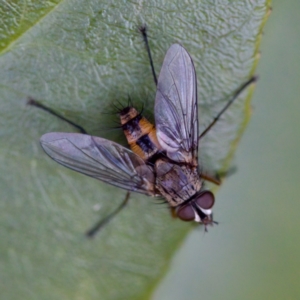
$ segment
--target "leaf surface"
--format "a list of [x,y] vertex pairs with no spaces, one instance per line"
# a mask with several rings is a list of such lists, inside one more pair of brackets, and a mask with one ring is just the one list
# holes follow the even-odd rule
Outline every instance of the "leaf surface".
[[[62,1],[26,1],[2,2],[0,14],[1,19],[0,38],[0,122],[1,202],[0,219],[2,229],[0,234],[1,272],[0,288],[3,299],[146,299],[165,272],[172,256],[192,226],[171,218],[165,205],[159,205],[149,198],[134,193],[127,207],[92,240],[85,239],[84,232],[96,222],[115,208],[125,198],[125,192],[62,167],[50,160],[39,146],[39,137],[47,132],[58,131],[71,132],[76,130],[59,119],[34,107],[25,106],[28,96],[38,100],[82,126],[91,134],[110,139],[125,145],[121,130],[113,130],[115,105],[126,105],[129,96],[137,107],[145,106],[145,115],[152,121],[155,88],[145,48],[137,27],[146,23],[156,72],[159,73],[165,53],[171,44],[180,43],[190,52],[196,68],[198,85],[200,133],[222,108],[232,93],[254,73],[258,57],[258,49],[263,26],[269,9],[269,1],[193,1],[187,4],[181,1],[164,1],[126,2],[67,0]],[[200,142],[199,153],[202,169],[214,172],[226,170],[249,116],[249,89],[234,103],[214,128]]]

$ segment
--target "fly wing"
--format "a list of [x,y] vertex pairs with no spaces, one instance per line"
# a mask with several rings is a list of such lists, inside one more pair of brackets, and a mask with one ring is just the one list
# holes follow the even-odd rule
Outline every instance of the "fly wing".
[[57,162],[67,167],[76,171],[116,186],[128,190],[150,195],[154,195],[154,177],[152,169],[138,156],[128,149],[114,142],[98,137],[91,136],[83,134],[71,133],[54,133],[56,132],[43,135],[40,140],[42,147],[49,156]]
[[190,163],[197,166],[198,136],[198,118],[197,95],[197,83],[195,70],[192,59],[186,50],[180,44],[173,44],[167,52],[159,75],[155,103],[155,117],[158,139],[161,145],[166,151],[169,158],[176,161]]

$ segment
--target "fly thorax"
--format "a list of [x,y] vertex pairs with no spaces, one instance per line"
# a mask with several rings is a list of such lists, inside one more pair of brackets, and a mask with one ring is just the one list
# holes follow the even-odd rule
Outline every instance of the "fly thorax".
[[174,163],[167,159],[160,159],[155,162],[156,182],[156,187],[165,198],[172,207],[176,207],[187,200],[193,197],[201,188],[201,181],[198,173],[196,168],[189,165],[183,164],[178,164]]

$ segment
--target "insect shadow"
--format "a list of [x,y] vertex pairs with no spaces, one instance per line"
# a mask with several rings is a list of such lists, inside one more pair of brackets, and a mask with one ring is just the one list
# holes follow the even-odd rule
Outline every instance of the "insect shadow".
[[186,49],[181,44],[173,44],[167,51],[158,79],[156,75],[149,45],[146,25],[139,28],[144,41],[149,60],[154,82],[157,88],[154,109],[155,125],[150,122],[129,102],[127,106],[118,110],[121,125],[129,145],[130,149],[124,147],[112,141],[99,137],[88,135],[85,129],[34,99],[29,99],[28,104],[39,108],[63,120],[76,128],[81,133],[59,133],[55,132],[44,134],[40,139],[41,146],[50,157],[57,162],[69,168],[102,181],[127,190],[126,196],[120,205],[112,212],[86,232],[87,237],[92,237],[106,224],[125,207],[130,197],[130,192],[135,192],[154,197],[163,197],[170,207],[173,216],[185,221],[194,221],[204,224],[207,232],[207,226],[216,223],[213,219],[212,210],[215,200],[213,193],[204,189],[203,181],[210,181],[216,184],[220,184],[219,178],[215,178],[199,172],[198,159],[198,141],[205,136],[244,89],[256,81],[257,77],[252,77],[236,90],[223,108],[201,134],[198,133],[198,116],[197,83],[196,74],[193,61]]

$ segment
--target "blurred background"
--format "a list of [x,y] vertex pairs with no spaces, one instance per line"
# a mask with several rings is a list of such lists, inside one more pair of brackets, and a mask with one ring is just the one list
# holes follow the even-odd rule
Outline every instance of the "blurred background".
[[273,9],[265,28],[261,46],[261,58],[256,72],[260,78],[252,101],[253,111],[251,120],[238,147],[233,165],[237,167],[237,172],[228,178],[218,193],[215,208],[215,219],[219,221],[219,226],[215,226],[206,234],[196,229],[189,236],[173,260],[172,266],[163,282],[154,295],[154,300],[179,299],[300,299],[300,198],[299,194],[300,154],[300,24],[300,0],[281,1],[274,0],[272,5]]

